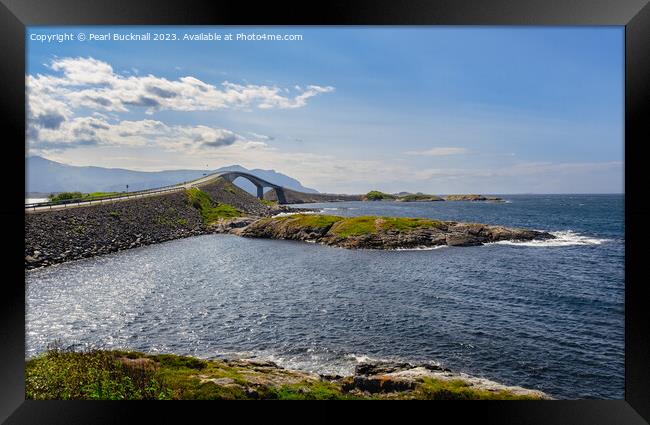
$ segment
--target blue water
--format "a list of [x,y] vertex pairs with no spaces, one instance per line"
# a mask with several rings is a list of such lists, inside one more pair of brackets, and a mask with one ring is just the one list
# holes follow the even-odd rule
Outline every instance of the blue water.
[[411,203],[361,202],[301,205],[340,215],[379,215],[429,217],[526,227],[554,232],[559,239],[544,242],[491,244],[478,247],[447,247],[430,250],[398,251],[348,250],[298,242],[248,239],[229,235],[209,235],[183,239],[27,272],[27,357],[43,351],[50,342],[189,354],[202,357],[264,357],[287,367],[339,374],[351,373],[356,363],[370,358],[439,363],[451,369],[513,385],[539,389],[559,398],[624,398],[624,199],[622,195],[507,195],[508,203],[458,202]]

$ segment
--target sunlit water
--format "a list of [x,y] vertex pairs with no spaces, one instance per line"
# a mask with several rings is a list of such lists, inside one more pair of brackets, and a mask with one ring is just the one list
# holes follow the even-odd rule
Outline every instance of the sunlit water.
[[120,347],[149,352],[168,352],[206,357],[258,356],[275,361],[284,366],[328,373],[349,374],[357,362],[372,358],[439,363],[456,370],[510,384],[543,390],[559,398],[623,398],[624,331],[624,216],[622,195],[506,196],[510,203],[448,202],[421,203],[361,202],[304,205],[340,215],[370,214],[429,217],[517,226],[552,231],[559,238],[544,242],[490,244],[479,247],[447,247],[431,250],[378,251],[342,249],[298,242],[248,239],[229,235],[209,235],[183,239],[27,272],[27,357],[40,353],[54,340],[81,346]]

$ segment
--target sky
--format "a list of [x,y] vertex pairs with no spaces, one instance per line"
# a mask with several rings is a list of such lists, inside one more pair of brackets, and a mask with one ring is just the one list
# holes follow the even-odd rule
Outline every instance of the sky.
[[[622,193],[624,189],[624,27],[102,27],[30,27],[27,32],[26,82],[27,114],[26,155],[38,155],[63,163],[150,171],[174,169],[212,169],[237,164],[250,168],[274,169],[320,191],[334,193],[396,192],[509,194],[514,193]],[[115,34],[125,37],[150,33],[150,40],[114,40]],[[264,34],[296,37],[292,40],[253,39]]]

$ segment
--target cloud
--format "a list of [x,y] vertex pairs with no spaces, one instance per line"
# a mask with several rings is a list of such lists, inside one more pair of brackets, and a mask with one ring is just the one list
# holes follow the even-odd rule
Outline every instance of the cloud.
[[601,171],[623,169],[623,161],[587,162],[540,162],[528,161],[505,165],[495,168],[466,169],[458,168],[447,168],[420,170],[417,173],[418,178],[426,180],[430,179],[451,178],[455,179],[474,178],[486,178],[505,177],[509,178],[526,176],[587,174]]
[[264,141],[252,140],[228,130],[224,129],[200,125],[194,126],[168,125],[158,120],[132,120],[112,121],[100,115],[90,117],[76,117],[63,122],[56,128],[49,128],[30,126],[27,133],[29,149],[34,153],[40,153],[50,151],[59,151],[90,146],[154,147],[163,151],[180,152],[199,155],[209,150],[219,149],[233,145],[240,149],[248,150],[268,146]]
[[464,154],[469,151],[465,148],[455,147],[437,147],[422,151],[408,151],[404,153],[408,155],[431,156],[447,156],[451,155]]
[[133,107],[143,107],[150,115],[158,110],[197,111],[216,110],[229,108],[248,109],[252,108],[267,109],[275,108],[282,109],[305,107],[309,98],[334,91],[334,87],[330,86],[309,85],[305,87],[294,87],[293,95],[287,94],[281,87],[250,84],[243,85],[225,81],[217,85],[210,84],[192,76],[185,76],[175,80],[149,75],[143,76],[116,73],[110,64],[90,57],[80,58],[56,58],[48,66],[55,74],[28,76],[26,80],[29,100],[35,102],[59,102],[70,108],[86,108],[117,112],[127,112]]

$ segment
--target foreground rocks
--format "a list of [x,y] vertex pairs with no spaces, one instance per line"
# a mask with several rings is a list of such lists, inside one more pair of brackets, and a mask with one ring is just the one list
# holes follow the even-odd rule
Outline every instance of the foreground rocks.
[[[83,352],[51,350],[36,358],[28,360],[26,366],[26,399],[249,399],[428,399],[432,400],[469,399],[551,399],[548,395],[540,391],[505,385],[489,380],[453,372],[431,364],[415,364],[396,362],[376,362],[359,364],[351,376],[329,376],[306,371],[285,369],[272,362],[255,359],[217,359],[207,360],[169,354],[147,354],[129,351],[111,350],[94,350]],[[129,378],[134,385],[124,386],[125,378]],[[101,395],[95,390],[102,387]],[[67,370],[75,370],[71,375]]]
[[265,218],[249,221],[245,224],[240,221],[222,222],[218,230],[225,233],[232,233],[246,237],[282,239],[312,242],[346,248],[385,249],[407,249],[432,247],[445,245],[452,246],[475,246],[498,241],[523,241],[553,239],[554,235],[539,231],[473,223],[466,223],[413,218],[400,218],[365,216],[348,218],[333,216],[297,214],[288,216]]

